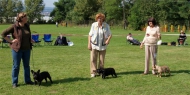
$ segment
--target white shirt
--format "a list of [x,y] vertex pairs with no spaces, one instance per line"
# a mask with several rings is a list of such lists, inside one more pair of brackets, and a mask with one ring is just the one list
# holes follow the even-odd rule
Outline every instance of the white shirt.
[[127,40],[133,40],[132,34],[131,37],[129,34],[127,37]]
[[94,22],[91,27],[89,34],[90,37],[91,35],[91,41],[92,49],[96,49],[97,50],[102,51],[106,49],[107,45],[104,45],[106,40],[111,34],[110,28],[108,24],[104,22],[102,25],[102,28],[98,27],[98,22]]

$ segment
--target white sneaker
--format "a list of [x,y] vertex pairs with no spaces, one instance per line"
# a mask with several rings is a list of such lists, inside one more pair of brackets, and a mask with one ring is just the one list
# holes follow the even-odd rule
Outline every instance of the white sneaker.
[[91,74],[91,77],[95,77],[95,74]]

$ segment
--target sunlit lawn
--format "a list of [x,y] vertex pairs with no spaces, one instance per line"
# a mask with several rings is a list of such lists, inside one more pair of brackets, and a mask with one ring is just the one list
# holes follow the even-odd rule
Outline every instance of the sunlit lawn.
[[[118,76],[117,78],[113,78],[109,75],[105,80],[100,77],[90,78],[89,50],[87,48],[87,37],[90,27],[63,27],[61,26],[57,28],[55,25],[31,25],[31,29],[33,33],[36,32],[40,34],[40,38],[43,38],[43,34],[47,33],[51,33],[54,39],[61,33],[65,34],[67,38],[74,42],[74,46],[69,47],[65,46],[44,46],[42,41],[40,46],[33,47],[31,58],[31,69],[36,71],[39,69],[42,71],[48,71],[51,75],[54,83],[50,84],[49,79],[47,85],[44,80],[41,86],[27,85],[24,84],[23,75],[23,65],[20,66],[19,83],[20,87],[12,89],[11,79],[12,61],[10,48],[0,48],[0,91],[1,95],[47,95],[51,94],[62,95],[189,95],[190,93],[190,80],[189,82],[190,77],[189,72],[190,74],[189,56],[190,58],[190,49],[189,45],[183,46],[169,46],[165,45],[159,46],[158,57],[158,65],[166,65],[170,67],[171,71],[171,76],[159,78],[151,74],[147,75],[142,75],[144,68],[144,49],[140,49],[139,46],[134,46],[127,44],[125,38],[130,31],[134,37],[141,41],[144,36],[144,32],[140,31],[135,31],[125,30],[117,28],[111,28],[113,36],[109,45],[107,51],[105,62],[105,67],[114,67]],[[173,33],[168,32],[164,33],[162,31],[162,41],[167,42],[176,41],[178,36],[179,35],[164,35],[167,34],[179,34],[175,32]],[[0,25],[0,31],[2,31],[10,25]],[[189,42],[187,38],[187,43]]]

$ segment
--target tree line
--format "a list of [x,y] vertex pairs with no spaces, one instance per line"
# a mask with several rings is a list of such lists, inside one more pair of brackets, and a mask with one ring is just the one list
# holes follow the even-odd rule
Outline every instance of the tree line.
[[[147,19],[150,17],[154,17],[157,21],[159,25],[174,25],[175,28],[179,25],[183,25],[187,27],[189,27],[190,15],[190,0],[58,0],[58,2],[54,2],[55,7],[51,13],[50,15],[53,19],[52,20],[56,22],[69,21],[71,21],[76,24],[88,24],[95,20],[94,19],[95,15],[100,12],[105,14],[106,16],[106,21],[111,25],[119,25],[124,27],[124,29],[127,28],[138,30],[142,28],[143,27],[147,26]],[[2,14],[0,19],[0,23],[3,20],[10,21],[12,20],[8,18],[15,16],[18,12],[22,11],[26,11],[28,15],[31,23],[35,20],[40,20],[41,18],[41,14],[40,14],[43,10],[45,6],[45,5],[42,0],[25,0],[25,1],[24,5],[20,0],[0,0],[0,14]]]
[[22,1],[23,0],[0,0],[0,23],[13,23],[15,19],[15,18],[19,12],[26,12],[28,17],[29,22],[31,23],[35,20],[40,20],[42,15],[41,14],[41,13],[44,9],[45,5],[43,1],[44,0],[24,0],[24,4]]

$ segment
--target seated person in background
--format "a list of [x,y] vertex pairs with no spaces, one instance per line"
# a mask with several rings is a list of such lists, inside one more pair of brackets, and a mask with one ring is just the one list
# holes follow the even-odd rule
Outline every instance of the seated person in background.
[[64,34],[60,34],[60,36],[58,36],[56,40],[54,45],[61,45],[68,46],[67,40],[65,36],[62,35]]
[[177,40],[178,40],[178,45],[183,45],[187,37],[186,36],[185,32],[182,30],[181,31],[179,37]]
[[137,40],[133,38],[131,33],[129,33],[126,38],[129,42],[134,44],[135,45],[140,45],[141,43]]

